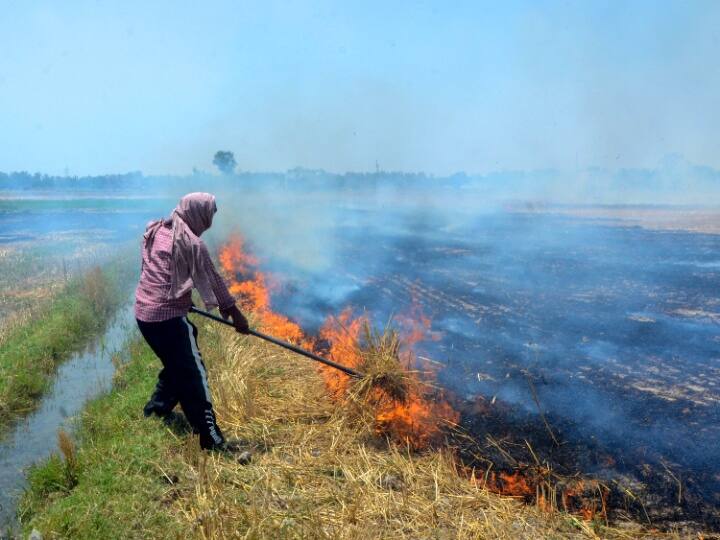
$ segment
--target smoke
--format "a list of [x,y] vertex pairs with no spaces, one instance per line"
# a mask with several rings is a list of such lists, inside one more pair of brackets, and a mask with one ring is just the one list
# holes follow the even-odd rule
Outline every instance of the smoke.
[[[553,213],[553,205],[538,205],[528,212],[525,204],[506,205],[501,188],[487,194],[467,178],[451,186],[439,179],[373,181],[370,175],[363,186],[345,184],[336,177],[324,180],[330,188],[315,190],[313,179],[279,189],[279,184],[257,182],[224,195],[238,202],[220,222],[218,240],[234,228],[241,230],[281,286],[273,290],[273,306],[312,332],[324,319],[348,306],[367,312],[378,327],[418,300],[442,338],[420,345],[421,353],[446,365],[439,375],[442,384],[468,399],[496,399],[532,416],[539,412],[528,381],[532,382],[542,407],[570,441],[602,441],[608,451],[634,461],[634,448],[644,448],[644,459],[667,459],[693,471],[703,470],[720,458],[710,441],[717,429],[693,434],[692,424],[717,417],[720,397],[703,378],[716,357],[717,270],[720,236],[675,231],[666,232],[624,224],[616,219]],[[699,442],[686,452],[669,441],[692,436]],[[677,186],[663,187],[668,194]]]
[[[717,188],[719,172],[672,157],[652,171],[587,171],[573,188],[559,171],[497,173],[484,176],[460,174],[445,178],[389,172],[336,174],[298,169],[282,173],[246,173],[223,177],[200,173],[185,177],[134,177],[90,186],[80,178],[73,186],[11,193],[20,200],[0,201],[3,235],[43,240],[48,247],[71,239],[74,245],[98,245],[110,257],[119,243],[132,242],[136,251],[146,221],[168,215],[181,196],[190,191],[209,191],[217,196],[218,215],[204,238],[214,251],[233,233],[242,234],[273,283],[272,306],[314,334],[323,321],[348,306],[366,312],[376,327],[419,303],[440,339],[418,344],[420,355],[440,362],[439,382],[463,399],[493,403],[537,422],[540,408],[567,445],[592,443],[625,465],[666,460],[691,476],[713,468],[720,456],[714,442],[720,435],[720,373],[717,369],[717,325],[720,320],[720,257],[720,235],[702,232],[717,223],[718,209],[658,204],[667,201],[708,201]],[[678,445],[677,440],[693,440],[692,444]]]
[[[235,231],[245,236],[267,271],[276,276],[275,306],[311,328],[348,305],[369,311],[378,325],[405,308],[416,296],[445,337],[427,352],[452,365],[442,380],[462,395],[493,394],[531,410],[535,407],[520,371],[532,364],[553,384],[541,385],[538,393],[548,407],[564,415],[570,401],[582,395],[572,409],[577,418],[593,418],[591,425],[618,430],[631,422],[609,414],[593,414],[601,399],[617,399],[622,377],[640,381],[647,376],[636,364],[643,357],[651,364],[676,358],[690,358],[704,366],[712,356],[711,325],[676,315],[678,309],[716,314],[715,295],[717,236],[664,232],[627,226],[605,206],[593,207],[609,215],[586,215],[587,204],[573,206],[571,202],[627,201],[630,192],[645,202],[668,200],[683,192],[685,200],[700,200],[699,192],[718,183],[719,172],[672,157],[656,170],[588,173],[591,183],[558,195],[567,177],[555,172],[499,173],[482,177],[459,174],[445,179],[396,173],[334,175],[320,171],[297,170],[282,174],[243,174],[226,177],[198,174],[187,177],[136,177],[109,202],[107,189],[98,189],[92,197],[32,210],[43,218],[30,220],[18,228],[18,234],[32,226],[46,234],[68,234],[77,238],[101,237],[102,242],[138,241],[147,220],[169,214],[182,194],[192,191],[212,191],[217,197],[219,210],[206,242],[216,247]],[[609,387],[583,389],[591,375]],[[492,368],[489,379],[477,379],[487,360]],[[535,343],[538,359],[529,359],[526,343]],[[679,220],[691,210],[671,209]],[[594,190],[606,193],[604,198],[586,198]],[[639,389],[638,399],[658,397]],[[665,385],[681,387],[686,383],[680,378]],[[631,376],[621,371],[631,365],[638,369]]]

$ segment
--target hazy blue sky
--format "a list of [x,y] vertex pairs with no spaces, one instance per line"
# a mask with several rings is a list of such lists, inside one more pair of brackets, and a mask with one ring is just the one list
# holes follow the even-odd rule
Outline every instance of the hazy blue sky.
[[383,168],[438,173],[548,167],[653,166],[667,153],[680,153],[693,162],[720,167],[720,2],[651,1],[503,2],[197,2],[122,1],[0,2],[0,169],[82,174],[142,170],[148,173],[190,171],[193,166],[208,169],[215,149],[233,149],[243,170],[283,170],[297,165],[338,171],[374,169],[376,158]]

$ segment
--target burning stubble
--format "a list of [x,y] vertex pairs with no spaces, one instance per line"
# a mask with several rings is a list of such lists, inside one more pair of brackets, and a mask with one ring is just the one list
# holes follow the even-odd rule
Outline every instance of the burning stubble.
[[[335,324],[335,347],[347,349],[332,357],[338,362],[353,361],[348,352],[365,339],[362,322],[352,323],[370,311],[377,321],[388,320],[399,311],[410,312],[414,305],[431,314],[433,329],[442,331],[442,340],[426,329],[421,354],[442,361],[435,365],[437,383],[467,401],[486,400],[490,408],[484,418],[453,402],[463,426],[482,439],[486,434],[524,446],[523,439],[528,439],[537,451],[547,450],[564,470],[582,470],[628,487],[637,494],[647,469],[665,475],[659,459],[668,459],[674,475],[679,471],[694,484],[682,486],[683,497],[702,507],[719,490],[710,472],[716,451],[707,443],[717,431],[714,369],[707,361],[713,357],[715,299],[717,237],[676,232],[668,233],[546,214],[488,211],[449,216],[450,208],[435,211],[406,205],[378,208],[358,201],[354,207],[343,207],[344,220],[332,221],[331,266],[313,273],[264,253],[284,250],[283,245],[270,245],[259,251],[250,272],[236,280],[236,293],[247,292],[260,317],[280,326],[279,336],[332,356],[330,339],[321,344],[317,338]],[[326,377],[330,389],[348,390],[350,381],[336,375]],[[662,480],[649,479],[643,493],[664,491]],[[405,340],[414,332],[394,316]],[[341,345],[346,334],[356,336],[346,348]],[[423,328],[422,318],[413,313],[412,318]],[[541,409],[545,422],[537,417]]]
[[364,374],[359,381],[327,366],[318,366],[328,390],[335,399],[347,405],[355,421],[366,424],[371,431],[406,443],[414,448],[427,447],[441,436],[443,427],[456,424],[460,415],[413,369],[416,359],[411,345],[423,338],[423,325],[429,325],[428,319],[421,316],[416,324],[409,324],[409,318],[404,319],[405,325],[413,327],[405,339],[389,325],[383,332],[373,331],[368,315],[353,316],[352,309],[347,307],[337,317],[329,316],[316,336],[310,336],[295,322],[273,310],[269,301],[273,279],[258,269],[258,259],[248,253],[243,239],[237,235],[221,248],[219,258],[224,271],[231,277],[230,291],[239,296],[243,309],[252,314],[261,330],[320,354],[328,354],[332,359]]

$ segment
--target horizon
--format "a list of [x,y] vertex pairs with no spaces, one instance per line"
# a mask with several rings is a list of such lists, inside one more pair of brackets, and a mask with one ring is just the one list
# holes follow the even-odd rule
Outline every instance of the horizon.
[[4,136],[0,151],[0,170],[31,170],[50,175],[91,176],[114,170],[142,170],[147,176],[189,174],[194,167],[209,171],[215,150],[234,149],[240,170],[286,171],[295,167],[333,171],[374,172],[377,162],[382,169],[445,176],[464,170],[473,176],[508,171],[654,168],[666,155],[680,154],[689,162],[720,169],[716,127],[720,121],[716,98],[720,91],[720,73],[711,67],[720,53],[720,4],[707,1],[601,5],[587,2],[514,2],[502,5],[460,3],[449,9],[441,3],[384,5],[380,3],[336,5],[328,2],[262,3],[215,2],[201,7],[164,2],[106,5],[77,1],[60,4],[33,2],[9,3],[0,26],[0,46],[6,53],[0,65],[0,115]]
[[439,174],[424,170],[399,170],[378,168],[371,170],[329,170],[321,167],[313,168],[297,165],[284,169],[260,169],[252,170],[237,168],[231,173],[223,173],[211,164],[208,168],[201,169],[196,167],[189,171],[165,172],[148,172],[141,170],[124,170],[100,172],[93,174],[74,174],[68,170],[57,173],[49,173],[37,170],[0,170],[0,175],[12,176],[17,175],[39,176],[61,179],[78,179],[131,176],[138,175],[149,178],[156,177],[180,177],[207,176],[221,178],[230,176],[286,174],[300,172],[340,176],[349,175],[377,175],[388,174],[393,175],[422,176],[441,179],[464,175],[469,178],[476,178],[507,174],[540,174],[544,173],[567,174],[597,171],[612,174],[627,172],[659,172],[679,165],[686,168],[708,170],[713,174],[720,174],[720,168],[706,164],[689,162],[684,156],[676,154],[666,154],[655,164],[633,167],[614,167],[589,166],[572,170],[560,168],[494,169],[483,172],[460,170]]

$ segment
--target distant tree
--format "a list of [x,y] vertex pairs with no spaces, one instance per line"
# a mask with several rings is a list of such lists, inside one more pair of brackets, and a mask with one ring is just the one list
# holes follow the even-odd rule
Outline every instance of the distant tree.
[[223,174],[232,174],[234,171],[237,165],[233,152],[229,151],[217,151],[214,156],[213,163]]

